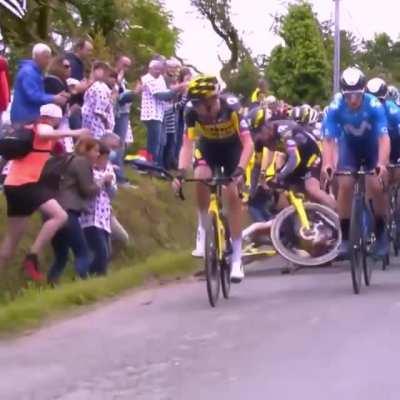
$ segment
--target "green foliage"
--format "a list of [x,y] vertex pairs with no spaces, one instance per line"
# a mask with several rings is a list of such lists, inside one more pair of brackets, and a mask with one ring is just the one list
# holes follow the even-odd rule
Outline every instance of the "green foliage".
[[259,77],[259,71],[251,58],[247,57],[240,62],[237,70],[230,74],[229,78],[227,80],[226,78],[227,90],[241,97],[247,101],[251,95],[251,93],[257,85]]
[[[132,240],[128,247],[119,250],[114,256],[110,266],[111,275],[117,270],[141,263],[156,253],[169,252],[178,253],[189,248],[193,245],[196,220],[193,197],[189,186],[186,193],[189,200],[183,203],[178,203],[170,187],[170,183],[146,176],[142,177],[127,169],[127,176],[140,187],[136,190],[121,188],[112,204],[116,215],[128,232]],[[16,256],[5,270],[1,271],[0,288],[0,309],[7,300],[13,300],[20,297],[22,288],[27,284],[20,267],[23,258],[32,242],[41,222],[40,216],[36,216],[30,230],[20,245]],[[6,227],[5,214],[5,202],[3,197],[0,201],[0,238],[2,238]],[[53,259],[51,248],[41,258],[41,270],[47,271]],[[72,264],[66,271],[65,281],[69,282],[74,275]],[[166,268],[174,268],[172,264]]]
[[195,270],[198,263],[186,252],[180,252],[172,254],[164,252],[152,256],[144,262],[133,264],[127,263],[124,267],[106,277],[64,283],[55,289],[49,288],[41,288],[31,285],[22,291],[18,298],[2,306],[0,310],[0,335],[15,333],[40,326],[45,320],[77,307],[88,305],[101,300],[114,297],[130,289],[137,287],[150,280],[155,280],[161,283],[186,276]]
[[167,12],[160,1],[154,0],[29,0],[29,13],[23,20],[19,20],[10,13],[2,11],[2,16],[0,20],[0,27],[7,45],[13,58],[20,58],[24,56],[29,56],[32,45],[39,40],[48,42],[53,48],[62,50],[78,37],[89,37],[93,39],[95,44],[95,57],[111,61],[115,55],[123,53],[136,59],[136,68],[132,73],[132,78],[136,78],[143,72],[140,68],[148,62],[156,52],[168,56],[173,55],[178,41],[179,31],[173,27],[171,15]]
[[266,70],[266,74],[273,92],[290,103],[295,104],[303,102],[318,103],[327,99],[329,95],[329,85],[330,79],[328,62],[320,26],[309,3],[304,0],[297,3],[289,5],[287,15],[278,18],[276,30],[283,40],[285,44],[277,46],[272,52]]

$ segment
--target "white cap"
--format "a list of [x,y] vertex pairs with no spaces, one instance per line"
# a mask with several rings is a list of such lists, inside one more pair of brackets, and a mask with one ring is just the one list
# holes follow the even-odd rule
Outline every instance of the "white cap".
[[61,119],[63,115],[62,108],[55,104],[50,103],[52,104],[48,104],[41,106],[40,111],[40,116],[44,116]]
[[67,86],[76,86],[80,84],[80,81],[74,78],[69,78],[66,80]]
[[277,102],[277,101],[276,97],[272,95],[268,96],[265,100],[266,104],[269,104],[267,105],[272,104]]

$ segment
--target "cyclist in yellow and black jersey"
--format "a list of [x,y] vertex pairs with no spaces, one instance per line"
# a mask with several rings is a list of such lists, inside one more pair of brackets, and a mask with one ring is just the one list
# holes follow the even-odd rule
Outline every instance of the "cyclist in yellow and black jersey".
[[283,120],[269,121],[265,119],[265,110],[257,109],[250,117],[250,124],[254,142],[255,143],[256,163],[253,181],[257,181],[260,171],[260,163],[263,148],[266,147],[270,150],[284,153],[286,157],[286,161],[277,173],[274,179],[285,185],[292,186],[297,186],[304,190],[311,199],[335,209],[336,203],[334,199],[320,188],[321,152],[318,142],[313,135],[293,120]]
[[[195,143],[200,154],[194,166],[194,174],[196,178],[203,179],[211,178],[215,167],[222,167],[225,175],[234,178],[233,183],[227,186],[225,192],[229,212],[228,217],[232,239],[232,263],[231,278],[233,282],[239,282],[245,277],[241,261],[241,230],[242,226],[241,215],[242,204],[239,195],[237,186],[243,179],[245,169],[253,153],[254,147],[247,121],[241,118],[239,112],[241,107],[239,101],[235,96],[227,94],[221,95],[217,78],[212,76],[200,76],[189,83],[188,94],[189,101],[185,114],[186,129],[179,159],[179,178],[174,181],[173,185],[175,190],[179,190],[188,169],[191,165]],[[207,222],[209,198],[209,190],[205,185],[197,184],[197,198],[201,230],[200,235],[200,245],[204,255],[205,231]]]

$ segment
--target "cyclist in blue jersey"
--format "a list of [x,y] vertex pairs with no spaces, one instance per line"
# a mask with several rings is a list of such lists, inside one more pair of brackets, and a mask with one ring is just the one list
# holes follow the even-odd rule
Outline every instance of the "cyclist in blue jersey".
[[390,99],[388,87],[385,81],[380,78],[374,78],[367,82],[367,92],[378,98],[385,110],[388,126],[388,131],[390,139],[390,163],[394,164],[400,162],[400,107],[396,104],[394,100]]
[[[385,227],[385,218],[387,210],[387,197],[384,192],[382,182],[387,181],[387,165],[389,161],[390,145],[385,109],[377,98],[365,92],[366,78],[358,68],[352,67],[346,69],[342,74],[340,82],[342,90],[334,98],[328,109],[323,125],[324,126],[322,178],[324,182],[331,177],[336,168],[340,170],[356,171],[363,165],[368,170],[375,169],[376,175],[367,177],[367,193],[372,200],[376,219],[376,240],[373,251],[374,255],[379,258],[387,256],[389,249],[389,243]],[[354,179],[349,176],[341,176],[338,181],[338,211],[341,223],[343,241],[340,250],[340,257],[349,257],[349,233],[351,208],[354,185]],[[337,166],[334,160],[338,159]]]

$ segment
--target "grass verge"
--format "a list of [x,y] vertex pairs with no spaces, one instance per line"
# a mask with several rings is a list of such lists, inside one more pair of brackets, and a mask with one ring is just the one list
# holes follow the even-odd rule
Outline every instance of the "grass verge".
[[122,268],[105,277],[65,283],[54,289],[50,288],[27,287],[14,301],[0,307],[0,335],[20,332],[29,329],[36,328],[49,318],[55,317],[61,313],[82,306],[89,305],[97,301],[114,297],[130,289],[138,287],[151,280],[155,280],[159,282],[181,278],[193,272],[199,264],[186,252],[173,253],[161,252],[160,254],[149,257],[146,261],[138,263],[132,267]]

